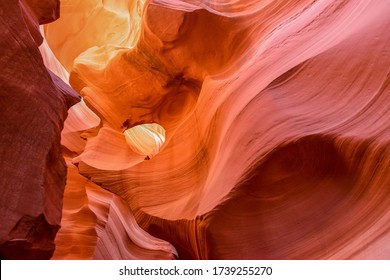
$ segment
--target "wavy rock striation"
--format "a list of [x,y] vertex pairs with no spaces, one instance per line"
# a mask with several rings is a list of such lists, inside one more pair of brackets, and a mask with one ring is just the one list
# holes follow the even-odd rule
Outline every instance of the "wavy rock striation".
[[138,226],[128,206],[120,198],[96,185],[84,177],[79,174],[77,168],[70,163],[70,158],[66,156],[68,168],[67,184],[64,195],[64,199],[63,216],[61,222],[62,226],[56,237],[56,249],[52,259],[173,259],[177,258],[177,252],[169,243],[155,238],[147,233]]
[[[310,259],[388,259],[390,255],[390,208],[390,145],[390,7],[386,1],[325,1],[303,0],[232,1],[158,0],[147,1],[117,0],[63,0],[61,4],[61,19],[44,27],[47,44],[40,48],[47,66],[64,79],[84,98],[70,110],[61,139],[69,170],[63,210],[62,228],[56,238],[57,249],[52,258],[115,259]],[[149,160],[129,147],[124,132],[138,125],[156,123],[165,128],[165,141],[156,155]]]

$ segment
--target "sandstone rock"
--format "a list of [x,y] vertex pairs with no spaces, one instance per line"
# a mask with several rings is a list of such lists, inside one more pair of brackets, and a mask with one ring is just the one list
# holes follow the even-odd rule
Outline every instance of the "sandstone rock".
[[[54,19],[59,15],[51,8],[52,13],[47,14],[48,9],[42,9],[33,1],[0,1],[1,24],[0,37],[0,107],[0,164],[1,168],[0,181],[0,210],[2,219],[0,231],[0,258],[13,259],[25,258],[30,259],[50,258],[54,250],[54,242],[55,235],[60,225],[62,206],[62,199],[66,176],[66,166],[61,154],[60,135],[68,108],[80,100],[77,93],[64,83],[46,70],[38,49],[39,29],[32,30],[31,26]],[[59,1],[41,1],[41,3]]]
[[[3,255],[16,259],[14,246],[26,247],[25,242],[38,245],[31,247],[29,258],[50,257],[60,215],[62,188],[65,181],[65,165],[58,158],[60,153],[59,136],[67,107],[75,98],[64,98],[68,90],[67,82],[83,97],[83,101],[70,110],[61,141],[69,169],[61,229],[56,238],[55,259],[156,259],[389,259],[390,184],[390,70],[389,5],[383,1],[339,1],[285,0],[213,1],[177,0],[129,1],[65,0],[61,2],[61,19],[44,27],[47,44],[40,48],[46,65],[66,81],[62,82],[45,70],[35,44],[24,25],[11,16],[2,40],[1,75],[1,154],[0,162],[6,175],[0,178],[2,215],[10,217],[1,229]],[[138,125],[158,122],[166,131],[166,139],[155,156],[145,161],[145,155],[129,148],[124,132]],[[38,170],[50,175],[48,194],[44,196],[32,187],[40,179]],[[12,30],[25,30],[17,36],[30,47],[16,44]],[[36,18],[30,4],[24,18]],[[24,58],[33,57],[41,68],[25,62]],[[39,115],[28,110],[38,105],[43,108]],[[37,229],[23,239],[30,227]],[[31,94],[19,97],[15,92],[26,92]],[[32,31],[33,38],[39,43],[41,39]],[[15,4],[14,14],[22,17]],[[50,150],[50,165],[45,161]]]

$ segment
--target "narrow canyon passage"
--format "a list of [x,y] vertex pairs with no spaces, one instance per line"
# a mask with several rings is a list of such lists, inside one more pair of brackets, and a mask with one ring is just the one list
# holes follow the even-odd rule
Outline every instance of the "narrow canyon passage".
[[390,259],[390,6],[387,1],[321,0],[228,0],[220,1],[172,0],[30,0],[10,1],[0,0],[0,215],[0,258],[6,259]]

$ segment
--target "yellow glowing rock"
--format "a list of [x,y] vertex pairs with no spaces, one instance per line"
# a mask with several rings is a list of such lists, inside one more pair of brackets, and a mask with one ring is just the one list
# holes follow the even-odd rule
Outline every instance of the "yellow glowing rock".
[[124,132],[125,138],[127,143],[134,152],[147,156],[146,160],[154,157],[160,150],[165,141],[165,129],[157,123],[153,123],[151,124],[146,124],[138,125],[129,129]]
[[45,25],[45,36],[50,47],[56,56],[69,72],[72,68],[74,59],[89,48],[110,45],[129,47],[133,47],[140,37],[141,25],[141,16],[145,0],[61,0],[61,17],[51,25]]

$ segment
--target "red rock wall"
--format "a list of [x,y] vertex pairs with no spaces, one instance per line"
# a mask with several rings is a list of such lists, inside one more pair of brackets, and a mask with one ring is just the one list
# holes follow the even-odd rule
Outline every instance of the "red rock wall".
[[[0,19],[1,23],[0,36],[0,132],[0,210],[1,214],[0,243],[0,258],[15,259],[24,258],[31,259],[50,258],[54,250],[54,238],[60,225],[63,193],[66,179],[66,166],[61,154],[60,135],[68,108],[80,100],[78,94],[58,78],[46,70],[38,49],[41,39],[39,30],[34,28],[41,23],[56,19],[58,15],[56,11],[60,1],[42,1],[37,5],[36,1],[0,1]],[[45,9],[40,9],[42,2],[45,2]]]

